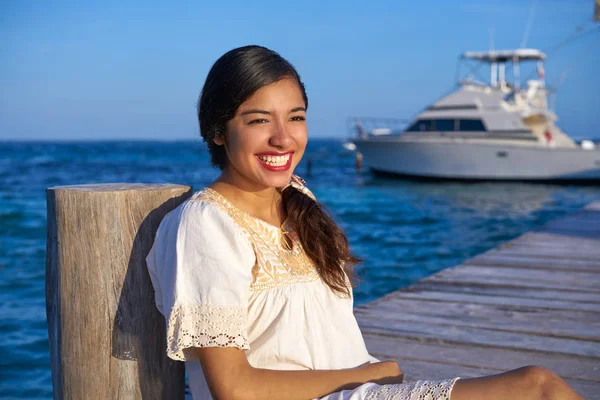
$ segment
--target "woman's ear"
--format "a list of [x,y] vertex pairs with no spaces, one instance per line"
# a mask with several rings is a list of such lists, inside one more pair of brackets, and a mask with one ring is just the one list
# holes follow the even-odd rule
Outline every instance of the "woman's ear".
[[215,144],[220,146],[224,144],[224,135],[216,135],[213,139],[213,141]]

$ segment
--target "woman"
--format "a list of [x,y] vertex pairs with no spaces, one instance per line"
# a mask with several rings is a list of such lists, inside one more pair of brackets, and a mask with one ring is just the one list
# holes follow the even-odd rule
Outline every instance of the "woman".
[[350,253],[346,237],[293,172],[303,155],[307,142],[306,111],[308,104],[305,89],[296,70],[274,51],[258,46],[247,46],[227,52],[214,65],[209,73],[198,104],[198,114],[201,133],[208,146],[213,164],[223,171],[217,180],[167,215],[161,224],[147,261],[156,296],[156,305],[167,320],[168,356],[185,362],[194,399],[277,399],[482,399],[580,399],[560,378],[542,368],[527,367],[494,376],[474,379],[452,379],[401,384],[403,375],[395,361],[377,361],[368,354],[352,309],[352,267],[360,261]]

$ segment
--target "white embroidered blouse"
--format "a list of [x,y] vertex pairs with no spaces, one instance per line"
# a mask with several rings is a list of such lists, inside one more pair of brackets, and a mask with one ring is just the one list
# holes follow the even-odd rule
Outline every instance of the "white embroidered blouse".
[[[146,259],[155,293],[156,306],[167,320],[167,353],[170,358],[185,361],[191,391],[194,399],[212,399],[199,362],[190,349],[194,347],[235,347],[245,350],[248,361],[253,367],[282,370],[335,369],[353,368],[375,360],[368,353],[353,312],[353,299],[337,296],[321,279],[296,238],[292,236],[293,247],[288,250],[283,246],[280,229],[237,209],[216,191],[206,188],[197,192],[163,219],[157,232],[154,244]],[[351,398],[340,392],[326,397],[328,399]],[[354,394],[378,386],[368,383]]]

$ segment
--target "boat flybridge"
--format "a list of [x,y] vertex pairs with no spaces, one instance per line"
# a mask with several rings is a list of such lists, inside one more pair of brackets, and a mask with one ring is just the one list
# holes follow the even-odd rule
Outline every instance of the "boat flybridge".
[[[473,80],[471,75],[459,82],[459,88],[426,108],[403,130],[379,126],[370,130],[365,129],[362,120],[356,120],[357,136],[351,140],[363,156],[365,163],[375,172],[424,178],[469,180],[600,181],[600,149],[591,141],[575,142],[555,124],[558,118],[548,106],[548,100],[553,90],[545,85],[543,65],[547,55],[536,49],[518,49],[505,51],[465,52],[460,59],[491,67],[490,83]],[[520,87],[520,63],[537,62],[537,79],[527,80],[525,87]],[[512,83],[507,80],[507,66],[512,66]]]

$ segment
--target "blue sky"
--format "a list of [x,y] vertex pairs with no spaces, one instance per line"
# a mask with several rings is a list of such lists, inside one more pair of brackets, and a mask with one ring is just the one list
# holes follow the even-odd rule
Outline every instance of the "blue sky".
[[[305,82],[309,97],[309,132],[312,137],[347,137],[346,120],[348,116],[372,116],[409,118],[454,87],[457,56],[467,50],[488,50],[490,43],[490,29],[493,25],[495,49],[518,47],[521,43],[533,3],[524,0],[486,1],[310,1],[296,2],[266,1],[258,3],[245,1],[117,2],[49,1],[2,1],[0,7],[0,139],[194,139],[199,135],[194,107],[208,70],[217,58],[231,48],[248,44],[261,44],[279,52],[296,66]],[[559,88],[556,105],[560,126],[572,136],[600,137],[600,44],[600,23],[592,23],[593,0],[537,0],[527,46],[550,50],[580,27],[597,30],[550,54],[545,70],[549,84],[558,82],[565,69],[570,71]]]

